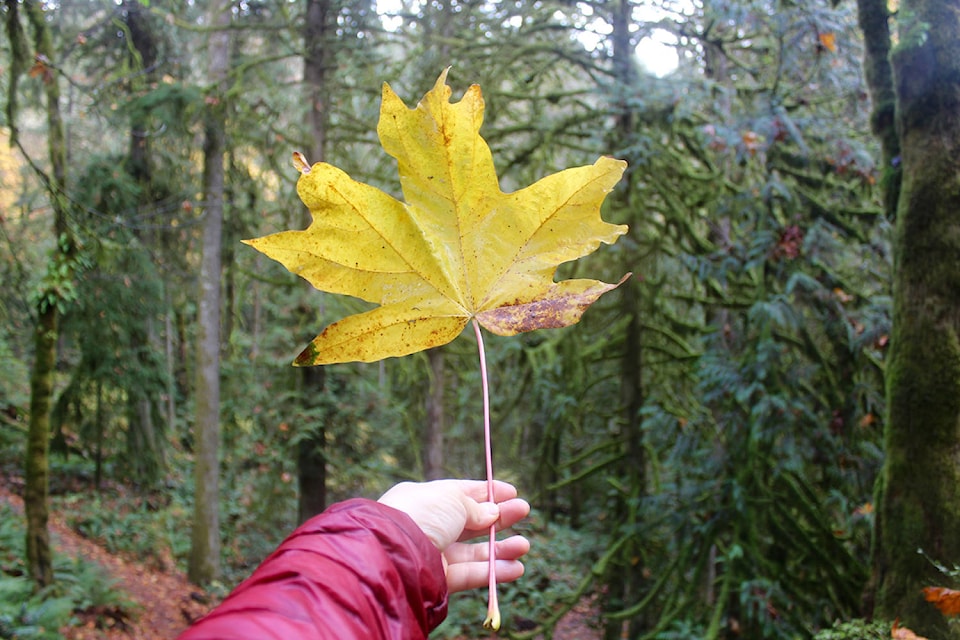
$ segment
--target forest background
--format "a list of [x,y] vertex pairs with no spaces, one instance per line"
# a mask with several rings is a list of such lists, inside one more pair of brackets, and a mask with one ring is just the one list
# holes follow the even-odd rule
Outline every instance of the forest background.
[[[956,1],[790,0],[405,1],[379,7],[369,0],[194,2],[5,0],[1,74],[5,83],[4,145],[0,153],[0,459],[4,483],[24,493],[26,518],[4,514],[0,535],[0,637],[44,637],[43,615],[66,625],[85,604],[64,599],[71,569],[51,555],[50,511],[101,543],[147,562],[187,570],[193,581],[221,594],[242,579],[298,522],[340,498],[377,495],[397,480],[483,476],[479,370],[470,338],[400,360],[296,369],[291,359],[328,322],[365,308],[358,302],[317,292],[239,241],[310,222],[296,195],[293,150],[398,196],[396,168],[376,140],[380,87],[385,81],[412,106],[448,65],[455,99],[476,82],[487,100],[483,129],[506,192],[606,154],[628,161],[627,175],[605,204],[604,219],[631,227],[618,243],[560,271],[615,281],[628,270],[635,276],[594,305],[576,327],[489,340],[497,476],[514,482],[536,509],[525,531],[534,541],[526,577],[503,590],[505,637],[549,636],[564,613],[586,601],[604,638],[888,638],[894,618],[931,637],[956,637],[957,630],[919,593],[922,586],[956,583],[960,408],[960,190],[957,171],[960,15]],[[474,632],[481,594],[459,598],[438,638]],[[677,67],[654,73],[635,52],[655,39],[676,52]]]

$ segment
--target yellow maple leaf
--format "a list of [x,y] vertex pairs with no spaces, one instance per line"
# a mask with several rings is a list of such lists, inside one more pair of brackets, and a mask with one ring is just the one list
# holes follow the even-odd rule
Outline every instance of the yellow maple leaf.
[[501,191],[488,146],[479,133],[484,107],[480,86],[472,85],[458,103],[451,103],[446,70],[415,108],[410,108],[384,83],[378,134],[384,150],[396,159],[405,202],[351,178],[338,168],[322,162],[311,166],[295,153],[299,170],[298,194],[314,218],[307,230],[285,231],[245,242],[302,276],[319,290],[352,296],[381,305],[369,311],[350,316],[328,326],[294,361],[300,366],[398,357],[453,341],[473,318],[494,334],[504,335],[574,324],[599,296],[619,285],[588,279],[553,281],[557,266],[595,251],[601,243],[612,244],[628,227],[604,222],[599,213],[601,203],[621,177],[627,163],[603,156],[595,164],[563,170],[511,194]]

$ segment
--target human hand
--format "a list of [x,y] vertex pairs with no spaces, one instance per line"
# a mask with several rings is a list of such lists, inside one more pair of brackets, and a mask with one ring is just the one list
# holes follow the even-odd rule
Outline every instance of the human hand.
[[[530,507],[527,502],[517,497],[517,489],[507,482],[494,481],[494,503],[487,502],[487,483],[483,481],[450,479],[423,483],[401,483],[388,490],[378,502],[407,513],[442,553],[448,589],[451,593],[486,586],[488,579],[488,565],[489,553],[487,544],[465,544],[465,541],[487,534],[494,521],[498,530],[511,526],[528,515]],[[530,544],[524,537],[517,535],[496,542],[496,577],[498,582],[511,582],[523,575],[524,568],[519,559],[529,551]]]

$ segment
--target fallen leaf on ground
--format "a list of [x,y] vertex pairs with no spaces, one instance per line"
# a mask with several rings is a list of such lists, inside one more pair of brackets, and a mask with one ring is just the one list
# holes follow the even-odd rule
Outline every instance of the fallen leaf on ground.
[[960,614],[960,591],[943,587],[935,587],[931,586],[923,589],[923,593],[926,600],[932,603],[946,616],[954,616]]
[[908,628],[899,626],[899,620],[895,620],[891,630],[891,637],[895,640],[929,640],[926,638],[918,635]]

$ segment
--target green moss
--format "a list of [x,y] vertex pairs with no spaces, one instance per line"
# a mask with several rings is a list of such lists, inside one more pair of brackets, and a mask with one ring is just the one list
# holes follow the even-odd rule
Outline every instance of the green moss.
[[[909,114],[901,116],[904,169],[895,241],[894,326],[887,369],[888,425],[884,443],[887,456],[884,478],[886,489],[882,500],[879,554],[880,588],[877,601],[881,615],[899,619],[922,636],[952,638],[942,615],[922,599],[920,588],[937,582],[936,568],[916,553],[919,548],[936,560],[949,564],[960,561],[960,540],[950,533],[960,529],[960,473],[954,456],[960,444],[960,302],[956,295],[960,282],[956,265],[960,249],[960,221],[954,212],[960,208],[960,197],[950,145],[943,142],[944,131],[960,132],[955,115],[931,111],[937,102],[928,96],[907,96],[901,102]],[[900,92],[923,90],[928,79],[916,77],[899,85]]]
[[922,587],[943,583],[945,577],[918,550],[936,562],[948,565],[960,563],[960,540],[954,534],[960,527],[960,469],[955,461],[960,442],[960,275],[956,260],[960,253],[960,188],[955,159],[960,151],[960,88],[957,81],[960,64],[956,35],[960,22],[941,1],[915,0],[902,8],[900,42],[892,53],[896,84],[902,175],[894,242],[894,326],[887,369],[888,418],[885,439],[886,462],[883,477],[885,489],[879,503],[876,559],[878,613],[890,619],[900,618],[905,626],[926,637],[957,638],[942,615],[921,597]]

